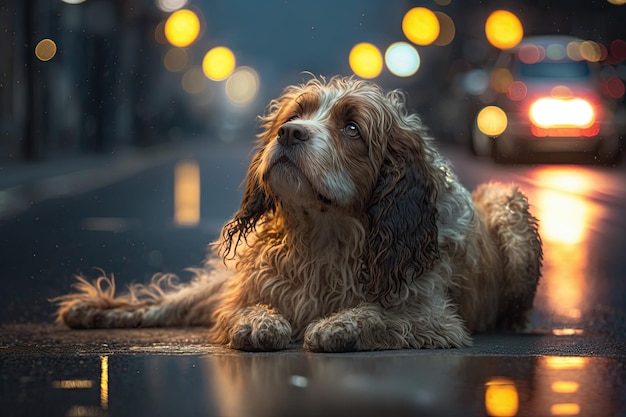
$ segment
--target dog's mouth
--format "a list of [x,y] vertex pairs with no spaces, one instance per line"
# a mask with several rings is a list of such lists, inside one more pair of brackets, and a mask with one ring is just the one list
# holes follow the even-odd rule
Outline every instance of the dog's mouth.
[[[285,176],[289,176],[289,178],[295,180],[295,184],[301,184],[295,187],[300,190],[304,181],[307,184],[309,188],[313,193],[316,200],[323,205],[327,206],[333,204],[333,200],[327,197],[316,189],[315,185],[307,175],[304,169],[296,163],[293,159],[288,156],[283,154],[274,160],[271,164],[267,173],[278,170],[275,174],[283,177],[283,180],[286,180]],[[279,181],[280,183],[287,184],[292,182],[288,180],[288,181]]]
[[288,156],[284,155],[283,155],[273,162],[271,166],[272,168],[278,165],[282,165],[284,164],[294,166],[292,167],[297,168],[295,164]]

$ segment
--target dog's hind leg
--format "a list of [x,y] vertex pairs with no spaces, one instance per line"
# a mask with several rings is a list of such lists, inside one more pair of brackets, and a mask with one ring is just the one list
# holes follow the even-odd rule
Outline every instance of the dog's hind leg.
[[115,283],[113,277],[102,276],[92,282],[81,276],[77,276],[78,282],[74,285],[76,292],[61,296],[50,301],[58,305],[57,322],[63,323],[72,328],[122,328],[203,325],[210,325],[211,313],[214,309],[223,279],[203,269],[194,270],[195,276],[189,284],[177,284],[171,275],[156,275],[148,285],[131,285],[125,294],[115,295]]
[[480,186],[472,195],[475,205],[482,208],[486,225],[494,238],[503,257],[503,273],[501,290],[502,294],[496,327],[506,329],[523,330],[527,323],[527,315],[532,306],[541,272],[543,254],[541,241],[538,231],[538,221],[530,214],[528,201],[525,195],[514,185],[506,185],[498,183],[490,183]]

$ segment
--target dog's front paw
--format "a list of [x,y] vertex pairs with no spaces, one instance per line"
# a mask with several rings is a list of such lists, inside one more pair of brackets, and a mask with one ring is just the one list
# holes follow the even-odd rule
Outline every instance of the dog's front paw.
[[291,326],[287,320],[281,315],[264,307],[256,307],[247,309],[243,314],[242,318],[232,327],[229,346],[233,349],[248,351],[272,351],[285,349],[289,346],[292,331]]
[[358,350],[359,334],[359,328],[357,322],[349,319],[326,318],[311,324],[306,330],[304,338],[304,349],[314,352],[346,352]]

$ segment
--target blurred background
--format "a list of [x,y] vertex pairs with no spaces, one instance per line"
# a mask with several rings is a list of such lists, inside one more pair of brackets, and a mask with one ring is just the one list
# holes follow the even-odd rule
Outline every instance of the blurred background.
[[[604,99],[623,105],[626,74],[626,0],[543,0],[470,2],[457,0],[399,1],[361,0],[280,0],[260,2],[229,0],[4,0],[0,6],[0,168],[11,161],[47,159],[81,153],[115,153],[124,149],[191,140],[220,141],[253,141],[257,115],[263,112],[268,100],[279,95],[284,85],[309,79],[307,72],[317,75],[353,74],[379,82],[385,88],[401,88],[410,92],[410,107],[418,112],[441,141],[468,142],[469,124],[458,121],[464,105],[484,92],[490,75],[480,71],[504,49],[516,45],[523,35],[568,34],[585,41],[590,53],[581,58],[598,64]],[[489,30],[486,25],[487,19],[498,9],[508,13]]]

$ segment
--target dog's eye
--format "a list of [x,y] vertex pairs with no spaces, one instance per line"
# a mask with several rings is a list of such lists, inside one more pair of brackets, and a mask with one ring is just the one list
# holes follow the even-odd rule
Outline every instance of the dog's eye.
[[356,139],[360,138],[361,137],[358,125],[354,122],[350,122],[346,124],[346,125],[343,129],[344,134],[349,138]]
[[290,122],[299,118],[299,116],[294,114],[295,115],[290,116],[286,121],[286,122]]

